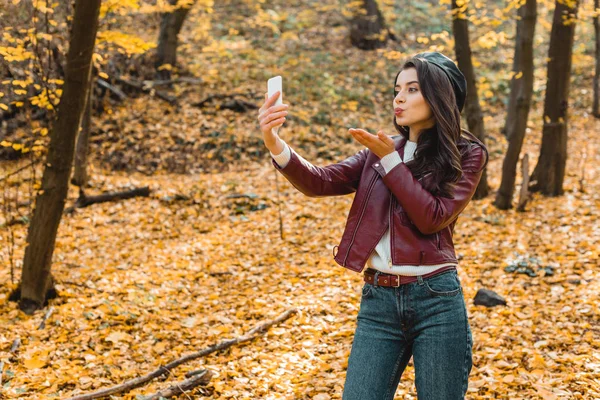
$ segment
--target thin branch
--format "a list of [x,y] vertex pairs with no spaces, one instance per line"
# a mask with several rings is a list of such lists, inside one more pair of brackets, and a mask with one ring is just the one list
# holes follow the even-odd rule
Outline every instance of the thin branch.
[[169,370],[173,369],[182,364],[195,359],[203,357],[214,352],[228,348],[234,345],[249,341],[255,338],[258,334],[263,333],[272,326],[286,320],[299,311],[294,308],[283,313],[273,320],[264,322],[256,326],[245,335],[235,339],[226,340],[197,352],[182,357],[143,376],[135,378],[118,385],[87,394],[72,397],[66,400],[90,400],[104,397],[118,393],[127,392],[133,389],[141,386],[155,378],[166,374]]
[[48,319],[54,310],[54,307],[50,307],[43,318],[39,326],[38,325],[38,330],[44,329],[46,324],[47,319]]
[[146,89],[143,84],[138,82],[119,77],[118,76],[114,78],[120,83],[124,84],[133,88],[149,94],[154,95],[168,102],[173,105],[177,105],[177,98],[170,96],[159,91],[157,91],[151,88],[150,89]]
[[14,354],[18,349],[21,343],[21,339],[19,338],[18,338],[14,340],[11,346],[10,352]]
[[37,161],[33,160],[35,161],[32,161],[28,164],[19,168],[14,171],[11,172],[4,176],[5,177],[0,178],[0,182],[1,182],[9,178],[9,177],[17,174],[25,169],[29,168],[30,167],[36,163]]
[[113,93],[118,97],[120,101],[125,101],[123,100],[127,99],[127,95],[119,88],[112,85],[103,79],[97,77],[96,82],[97,83],[99,87],[100,86],[107,89]]
[[193,389],[194,387],[208,384],[214,373],[208,370],[204,370],[204,373],[200,373],[188,379],[186,379],[180,382],[177,382],[173,385],[167,388],[148,396],[143,397],[146,400],[158,400],[162,398],[167,398],[177,396],[184,393],[188,399],[192,400],[187,393],[187,390]]

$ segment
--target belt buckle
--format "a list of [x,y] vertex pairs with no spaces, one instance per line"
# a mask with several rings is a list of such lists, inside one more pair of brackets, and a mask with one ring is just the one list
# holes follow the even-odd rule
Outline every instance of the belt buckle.
[[398,284],[397,286],[393,286],[391,287],[396,287],[396,288],[400,286],[401,282],[400,276],[398,275],[396,275]]

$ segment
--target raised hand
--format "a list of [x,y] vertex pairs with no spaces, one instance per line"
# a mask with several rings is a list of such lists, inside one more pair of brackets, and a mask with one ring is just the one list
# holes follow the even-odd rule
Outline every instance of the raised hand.
[[381,131],[380,131],[375,135],[371,134],[365,130],[357,128],[350,128],[349,133],[359,142],[369,149],[380,158],[381,158],[395,151],[395,147],[393,139]]
[[279,137],[276,133],[272,132],[272,128],[280,126],[285,122],[286,118],[288,106],[287,104],[283,104],[276,106],[273,106],[280,93],[278,90],[271,98],[267,98],[269,94],[265,93],[265,102],[259,110],[258,120],[260,125],[260,128],[263,134],[263,139],[266,147],[275,154],[277,154],[284,148],[277,145]]

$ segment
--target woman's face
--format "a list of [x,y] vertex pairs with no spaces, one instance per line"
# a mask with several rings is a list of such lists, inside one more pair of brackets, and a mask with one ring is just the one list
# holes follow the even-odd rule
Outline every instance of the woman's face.
[[[411,130],[418,132],[422,129],[434,126],[435,120],[430,107],[423,97],[418,81],[417,72],[415,68],[408,68],[401,71],[397,78],[395,85],[395,90],[397,94],[394,99],[393,104],[396,122],[400,126],[408,126]],[[403,110],[400,113],[399,107]]]

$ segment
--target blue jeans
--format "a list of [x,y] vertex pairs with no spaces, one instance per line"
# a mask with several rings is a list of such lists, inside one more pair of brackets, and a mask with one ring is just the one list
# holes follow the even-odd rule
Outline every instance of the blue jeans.
[[418,277],[418,282],[404,284],[399,287],[383,287],[364,283],[354,338],[350,354],[342,400],[392,400],[403,372],[412,356],[415,370],[415,383],[419,400],[453,400],[464,399],[468,385],[468,378],[472,365],[472,336],[461,285],[456,270],[451,270],[426,278]]

